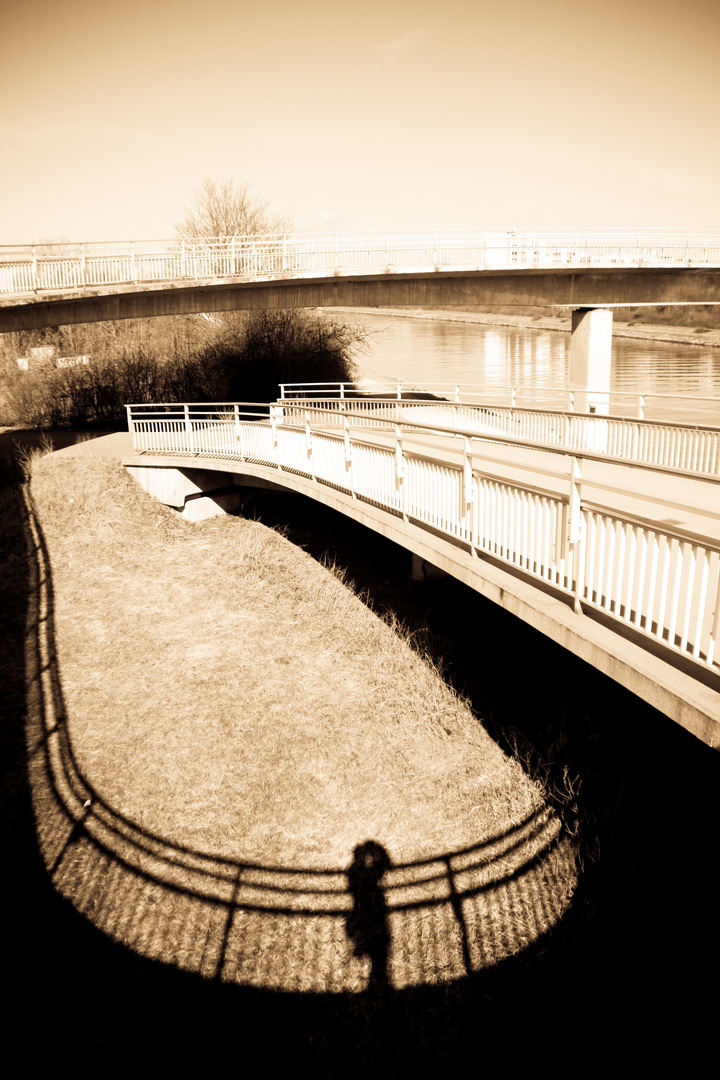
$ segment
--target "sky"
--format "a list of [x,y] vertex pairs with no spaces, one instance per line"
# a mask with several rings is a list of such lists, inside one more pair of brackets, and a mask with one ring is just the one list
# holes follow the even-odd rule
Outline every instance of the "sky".
[[515,0],[363,0],[355,5],[334,0],[145,0],[0,0],[0,245],[46,241],[141,240],[171,238],[204,178],[248,184],[279,213],[292,213],[297,231],[310,232],[492,227],[720,227],[720,2],[712,0]]

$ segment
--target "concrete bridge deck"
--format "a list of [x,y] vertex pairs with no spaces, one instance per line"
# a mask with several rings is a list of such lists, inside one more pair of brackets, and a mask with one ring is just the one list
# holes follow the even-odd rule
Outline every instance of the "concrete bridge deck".
[[[146,490],[191,518],[232,509],[248,487],[300,493],[341,512],[405,548],[415,558],[448,573],[538,629],[663,712],[711,746],[720,746],[720,680],[709,671],[703,681],[695,665],[669,658],[662,650],[653,651],[631,627],[620,627],[601,612],[577,611],[557,590],[492,557],[482,557],[425,524],[298,473],[260,462],[198,455],[133,453],[130,433],[116,433],[59,450],[60,455],[116,456]],[[642,498],[645,517],[659,527],[666,523],[669,508],[673,514],[672,525],[691,534],[700,531],[720,549],[720,502],[716,498],[718,484],[686,483],[687,479],[628,467],[612,482],[615,466],[606,466],[583,490],[583,498],[617,499],[618,509],[625,503],[638,514],[637,499]],[[473,449],[473,470],[492,468],[500,478],[528,485],[538,482],[539,462],[528,449],[478,442]],[[457,449],[447,437],[418,434],[404,441],[404,453],[459,463]],[[548,486],[567,487],[568,473],[561,456],[555,455],[555,480],[549,468],[545,474]],[[389,436],[376,432],[372,440],[391,449]],[[367,439],[368,431],[360,428],[354,437]],[[674,495],[681,497],[673,510]]]
[[0,332],[21,331],[59,325],[225,311],[319,307],[389,307],[520,306],[525,307],[608,308],[628,306],[720,303],[720,268],[579,268],[566,269],[445,270],[374,274],[343,274],[301,278],[283,277],[267,280],[203,282],[192,286],[171,284],[89,290],[77,290],[74,295],[53,299],[39,293],[24,299],[11,298],[0,307]]
[[[234,431],[231,417],[186,423],[134,417],[138,452],[122,461],[146,490],[191,517],[214,512],[231,500],[234,485],[296,491],[334,508],[401,545],[418,558],[455,577],[540,630],[647,701],[711,745],[720,745],[720,670],[715,650],[720,592],[720,519],[717,480],[673,475],[671,471],[582,459],[582,484],[570,455],[535,447],[507,446],[488,440],[470,440],[460,452],[457,440],[443,434],[405,430],[400,443],[389,431],[306,429],[256,419]],[[194,454],[181,449],[185,437],[193,438]],[[707,659],[700,637],[709,634]],[[156,434],[141,435],[155,424]]]

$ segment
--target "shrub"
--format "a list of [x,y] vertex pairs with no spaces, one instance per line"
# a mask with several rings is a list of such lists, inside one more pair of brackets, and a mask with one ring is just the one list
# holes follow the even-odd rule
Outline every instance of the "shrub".
[[[56,328],[42,333],[6,335],[1,347],[0,392],[0,423],[37,427],[99,425],[110,426],[124,425],[126,403],[229,400],[270,401],[277,397],[279,382],[351,381],[354,373],[353,351],[364,344],[367,333],[359,327],[313,313],[281,310],[214,316],[195,315]],[[17,359],[39,344],[53,346],[53,358],[32,361],[29,371],[18,370]],[[57,368],[55,356],[88,355],[89,363]]]
[[218,399],[264,402],[276,400],[279,384],[302,382],[326,383],[339,382],[352,382],[355,376],[354,352],[364,346],[367,332],[355,325],[301,310],[262,310],[246,314],[239,332],[230,335],[223,341],[210,345],[202,356],[211,372]]

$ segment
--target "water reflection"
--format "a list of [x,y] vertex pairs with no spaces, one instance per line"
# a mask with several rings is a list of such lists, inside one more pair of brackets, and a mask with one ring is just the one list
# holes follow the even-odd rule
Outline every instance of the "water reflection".
[[[457,383],[466,386],[479,383],[488,388],[525,384],[537,387],[565,386],[569,379],[570,333],[520,327],[491,326],[393,317],[363,313],[354,317],[372,331],[371,350],[360,365],[369,377],[395,378],[410,383]],[[692,395],[697,399],[680,412],[675,406],[671,412],[675,419],[720,424],[720,349],[627,338],[614,338],[611,390],[645,395],[664,394]],[[656,403],[655,415],[670,416],[671,410]],[[718,399],[714,402],[700,399],[704,395]]]

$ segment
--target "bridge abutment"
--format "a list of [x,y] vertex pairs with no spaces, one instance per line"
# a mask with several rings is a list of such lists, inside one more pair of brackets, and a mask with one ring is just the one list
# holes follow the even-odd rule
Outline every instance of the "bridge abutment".
[[199,521],[241,510],[249,497],[248,493],[235,485],[231,474],[225,474],[214,470],[127,466],[128,471],[142,488],[161,502],[178,510],[183,518],[190,521]]

